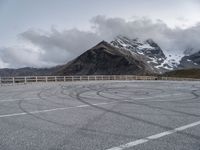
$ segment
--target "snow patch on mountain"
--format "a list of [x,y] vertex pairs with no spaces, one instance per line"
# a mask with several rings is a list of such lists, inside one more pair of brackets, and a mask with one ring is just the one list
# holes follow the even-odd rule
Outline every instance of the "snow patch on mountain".
[[143,45],[139,45],[138,48],[139,50],[148,49],[155,49],[147,43],[143,43]]

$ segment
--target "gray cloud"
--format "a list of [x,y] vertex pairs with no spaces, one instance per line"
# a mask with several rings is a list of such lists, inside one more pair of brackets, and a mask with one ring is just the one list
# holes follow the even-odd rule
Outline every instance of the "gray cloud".
[[42,60],[40,60],[40,52],[38,52],[32,49],[20,48],[6,47],[8,48],[4,48],[0,49],[0,66],[1,68],[6,67],[11,68],[26,67],[30,66],[31,67],[38,67],[52,65],[56,65],[52,63],[50,64]]
[[30,29],[20,34],[20,38],[22,38],[24,43],[33,45],[33,48],[6,48],[0,51],[0,65],[6,64],[11,67],[32,66],[40,67],[47,66],[51,66],[64,63],[74,58],[82,53],[102,40],[110,41],[118,35],[124,35],[130,38],[137,38],[146,39],[151,38],[157,42],[161,47],[165,51],[182,53],[187,49],[191,48],[194,52],[200,49],[200,23],[194,26],[186,29],[177,28],[173,29],[169,28],[162,20],[153,21],[147,18],[142,18],[132,21],[127,21],[121,18],[108,18],[104,16],[97,16],[91,19],[91,31],[82,31],[78,29],[75,29],[60,31],[52,27],[49,31],[43,31],[34,29]]
[[29,30],[21,34],[20,34],[22,38],[39,47],[45,52],[41,54],[40,59],[45,60],[43,61],[58,63],[62,63],[73,58],[81,53],[86,50],[95,43],[96,43],[100,40],[97,34],[91,32],[81,31],[77,29],[66,30],[61,32],[60,32],[54,28],[53,27],[49,33],[42,33],[38,31],[33,30]]
[[154,40],[161,46],[164,51],[177,51],[180,53],[184,51],[188,48],[192,48],[195,51],[200,50],[200,23],[195,26],[185,29],[178,28],[172,29],[168,27],[165,23],[160,20],[158,20],[155,22],[147,18],[144,18],[132,21],[126,21],[120,18],[107,18],[103,16],[98,16],[94,18],[93,17],[92,21],[94,24],[94,29],[95,27],[97,33],[99,33],[102,37],[111,39],[119,34],[127,36],[130,38],[137,38],[146,39],[150,38]]

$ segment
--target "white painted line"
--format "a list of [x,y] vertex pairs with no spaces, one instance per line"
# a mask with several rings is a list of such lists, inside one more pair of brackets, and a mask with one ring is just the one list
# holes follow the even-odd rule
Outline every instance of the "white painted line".
[[[10,102],[21,101],[21,100],[25,101],[36,100],[40,100],[40,98],[23,98],[19,99],[6,99],[0,100],[0,103],[5,102]],[[44,96],[44,98],[45,98],[45,97]],[[46,98],[47,98],[47,97],[46,96]]]
[[[19,101],[26,101],[37,100],[41,100],[41,98],[23,98],[19,99],[4,99],[0,100],[0,103],[12,102]],[[143,100],[157,98],[164,98],[170,96],[178,96],[183,94],[174,94],[172,95],[165,95],[161,96],[147,97],[135,98],[132,100]],[[171,101],[169,100],[149,100],[146,102],[161,102],[164,101],[162,102],[167,101]],[[44,98],[48,99],[50,97],[41,97]],[[128,101],[132,101],[130,100],[125,100]]]
[[135,98],[132,100],[148,100],[144,102],[165,102],[178,101],[183,101],[183,99],[177,100],[159,100],[161,99],[156,100],[150,100],[148,99],[160,98],[162,98],[160,99],[168,97],[171,96],[169,97],[174,96],[183,96],[183,93],[179,94],[177,94],[169,95],[171,94],[159,96],[150,97],[142,98]]
[[158,139],[171,134],[185,130],[193,127],[196,126],[200,125],[200,121],[198,121],[187,125],[176,128],[172,130],[170,130],[160,133],[150,136],[149,136],[145,138],[140,139],[135,141],[130,142],[126,144],[115,147],[108,149],[106,150],[123,150],[128,148],[132,148],[133,147],[141,144],[146,143],[152,140]]
[[0,115],[0,118],[4,118],[8,117],[19,116],[31,114],[45,113],[48,112],[65,110],[77,108],[92,107],[91,105],[96,106],[103,105],[107,105],[117,103],[124,102],[122,101],[115,102],[117,101],[113,102],[105,103],[97,103],[89,105],[82,105],[70,107],[58,108],[53,109],[41,110],[29,112],[28,113],[24,112],[20,113],[16,113],[10,114]]

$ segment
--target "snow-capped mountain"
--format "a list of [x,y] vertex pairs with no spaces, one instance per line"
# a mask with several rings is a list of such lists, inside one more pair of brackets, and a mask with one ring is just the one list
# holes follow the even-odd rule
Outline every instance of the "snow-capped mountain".
[[[193,74],[193,72],[199,72],[192,68],[200,69],[200,51],[192,54],[189,49],[182,54],[180,54],[176,51],[172,54],[167,51],[163,51],[160,46],[151,39],[144,40],[136,39],[130,39],[126,37],[122,36],[117,36],[114,40],[109,43],[105,41],[103,41],[83,53],[79,56],[73,60],[65,64],[50,68],[31,68],[9,69],[0,69],[0,76],[22,76],[45,75],[107,75],[134,75],[149,75],[162,74],[169,71],[173,71],[177,69],[191,69],[190,74]],[[192,75],[188,77],[193,77]]]
[[178,56],[173,56],[169,54],[167,55],[165,55],[163,51],[159,46],[159,45],[152,40],[153,39],[148,39],[144,41],[137,39],[130,39],[124,36],[118,36],[110,43],[114,46],[118,48],[125,49],[131,52],[132,52],[133,55],[142,55],[144,60],[156,71],[161,73],[165,71],[172,70],[178,67],[180,59],[175,58]]

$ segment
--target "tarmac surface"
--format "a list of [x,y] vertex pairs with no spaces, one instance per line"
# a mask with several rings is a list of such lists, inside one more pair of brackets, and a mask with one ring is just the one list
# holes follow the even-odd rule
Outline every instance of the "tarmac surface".
[[88,81],[90,82],[42,83],[36,83],[24,85],[4,86],[0,86],[0,150],[125,150],[200,150],[200,82],[184,81]]

